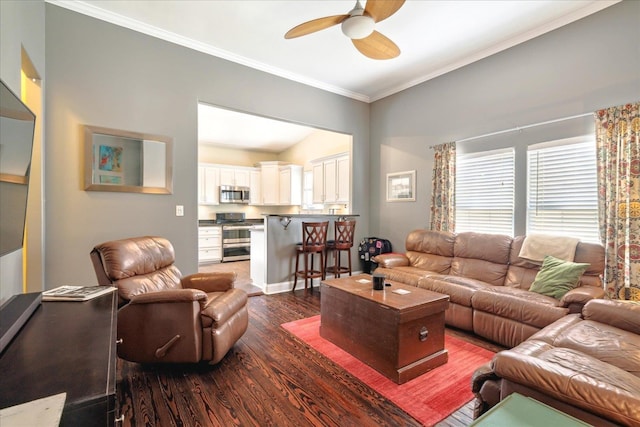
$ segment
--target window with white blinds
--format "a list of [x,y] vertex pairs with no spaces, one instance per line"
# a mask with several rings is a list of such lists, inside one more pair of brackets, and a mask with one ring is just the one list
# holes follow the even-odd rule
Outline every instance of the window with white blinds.
[[584,241],[598,242],[598,213],[595,141],[592,136],[557,142],[533,145],[528,148],[528,183],[527,234],[536,233],[565,235],[579,238]]
[[313,171],[309,170],[310,171],[304,171],[303,176],[303,184],[302,205],[302,209],[307,210],[322,210],[323,206],[322,204],[313,204]]
[[480,153],[466,154],[459,154],[456,159],[456,223],[455,228],[456,232],[470,231],[514,235],[514,150],[510,148]]

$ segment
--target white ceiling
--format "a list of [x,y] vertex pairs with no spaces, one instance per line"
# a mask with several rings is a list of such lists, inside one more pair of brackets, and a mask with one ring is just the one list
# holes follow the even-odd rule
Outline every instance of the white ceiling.
[[279,153],[303,140],[312,134],[317,129],[305,126],[215,107],[200,103],[198,107],[198,143],[202,144],[232,147],[238,149],[244,149],[266,151]]
[[[407,0],[397,13],[376,25],[376,30],[393,40],[402,51],[399,57],[383,61],[370,59],[359,53],[337,26],[295,39],[285,40],[283,34],[298,24],[321,17],[348,13],[355,4],[355,0],[215,0],[114,1],[110,0],[45,0],[50,3],[254,68],[332,92],[367,102],[371,102],[461,67],[555,29],[615,4],[620,0],[583,0],[477,1]],[[223,135],[214,135],[210,129],[206,139],[222,141]],[[272,134],[273,139],[289,137]]]

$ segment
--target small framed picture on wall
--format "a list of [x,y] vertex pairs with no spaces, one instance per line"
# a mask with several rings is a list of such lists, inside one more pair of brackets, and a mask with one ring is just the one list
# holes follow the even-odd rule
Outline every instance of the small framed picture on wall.
[[416,187],[416,170],[408,171],[392,173],[387,174],[386,184],[387,182],[386,197],[386,202],[409,201],[415,201],[416,199],[415,193]]

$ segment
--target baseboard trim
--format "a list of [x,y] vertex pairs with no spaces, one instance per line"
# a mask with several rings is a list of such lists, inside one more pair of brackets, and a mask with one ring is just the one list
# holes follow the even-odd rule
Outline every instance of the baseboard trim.
[[[285,281],[287,282],[271,283],[265,283],[263,289],[264,294],[268,295],[286,292],[291,292],[293,287],[293,281]],[[297,285],[297,289],[304,289],[304,281],[299,279]],[[316,279],[312,281],[313,285],[313,288],[319,288],[319,280]],[[351,275],[357,275],[362,273],[362,271],[353,271]],[[331,279],[335,277],[331,274],[327,275],[327,279]],[[342,277],[348,276],[348,274],[341,274]]]

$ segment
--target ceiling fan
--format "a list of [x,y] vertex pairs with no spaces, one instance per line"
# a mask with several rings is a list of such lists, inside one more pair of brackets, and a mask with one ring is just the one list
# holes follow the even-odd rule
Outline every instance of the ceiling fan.
[[399,10],[406,0],[367,0],[364,9],[358,0],[355,6],[348,14],[328,16],[303,23],[289,30],[285,35],[285,40],[306,35],[340,24],[344,34],[351,39],[355,47],[364,55],[373,59],[389,59],[397,57],[400,53],[398,46],[387,37],[374,30],[375,24],[389,17]]

